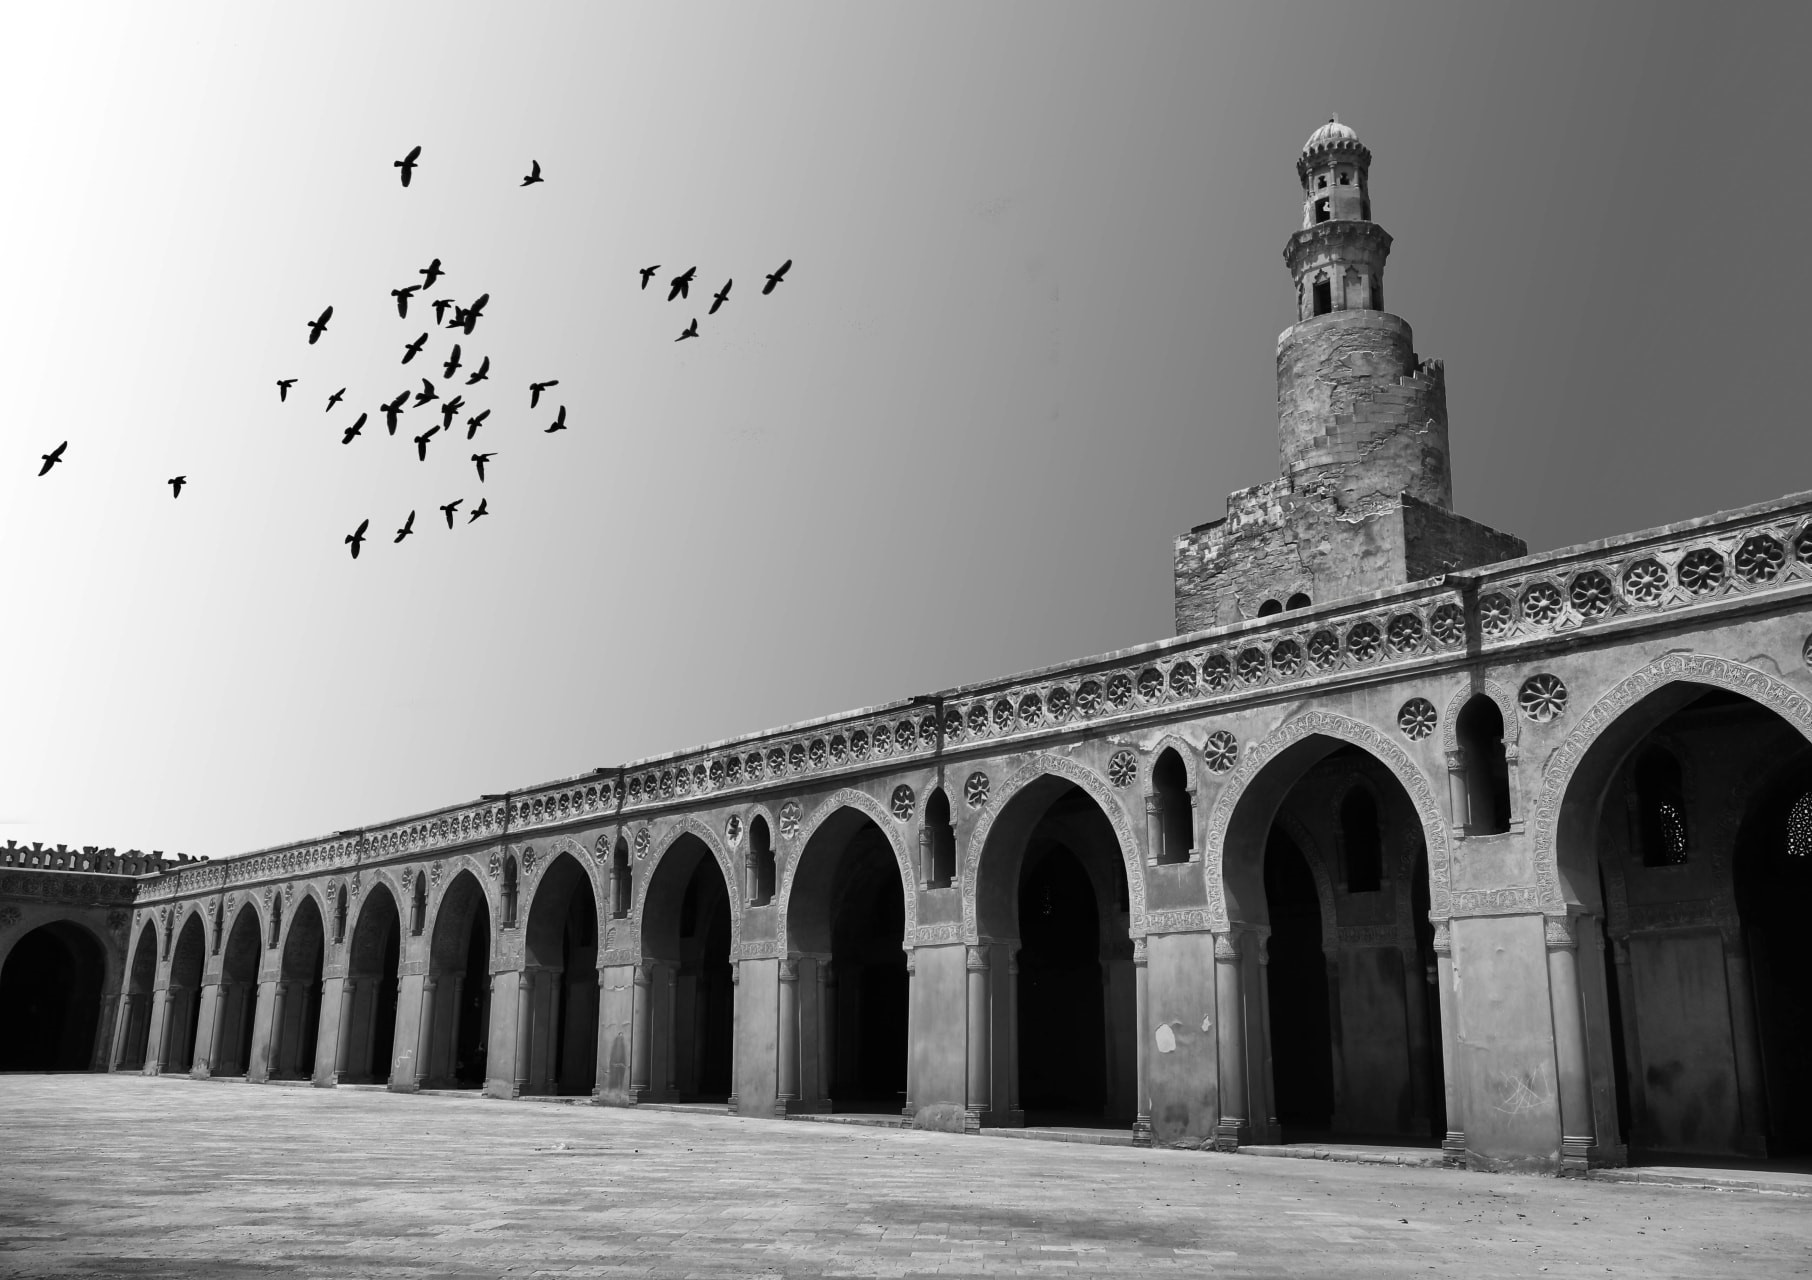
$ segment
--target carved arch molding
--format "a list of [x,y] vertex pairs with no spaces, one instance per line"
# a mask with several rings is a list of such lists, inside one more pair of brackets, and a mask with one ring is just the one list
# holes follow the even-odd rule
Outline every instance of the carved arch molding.
[[[742,958],[741,939],[743,923],[742,900],[736,889],[740,882],[729,851],[715,827],[695,814],[688,813],[669,827],[652,849],[646,873],[635,877],[634,896],[629,916],[622,920],[610,920],[606,904],[598,904],[601,936],[599,966],[642,963],[642,923],[647,892],[663,860],[682,836],[691,835],[701,840],[714,858],[724,879],[731,919],[730,959],[734,962]],[[596,877],[592,875],[594,893],[601,891]],[[585,866],[588,855],[580,861]]]
[[904,945],[909,951],[918,932],[915,876],[906,845],[904,827],[878,799],[861,790],[845,787],[825,797],[802,823],[791,842],[792,852],[786,860],[782,880],[776,890],[776,949],[786,946],[788,914],[792,889],[803,851],[823,824],[842,809],[852,809],[869,818],[884,836],[894,857],[901,880],[904,905]]

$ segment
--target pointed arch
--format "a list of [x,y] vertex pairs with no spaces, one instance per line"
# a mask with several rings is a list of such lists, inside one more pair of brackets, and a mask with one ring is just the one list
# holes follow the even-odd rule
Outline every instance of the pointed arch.
[[782,879],[776,891],[776,938],[782,947],[787,937],[787,918],[793,887],[803,852],[822,825],[842,809],[852,809],[869,819],[883,833],[899,870],[905,909],[905,938],[910,939],[916,926],[917,886],[903,831],[886,806],[867,792],[845,787],[824,798],[801,824],[798,834],[792,842],[794,853],[787,859]]
[[1158,760],[1166,749],[1175,750],[1184,768],[1187,787],[1192,792],[1198,792],[1201,784],[1200,773],[1199,748],[1174,732],[1167,732],[1142,750],[1139,767],[1141,794],[1150,794],[1154,787],[1153,774]]
[[1503,742],[1507,760],[1514,763],[1517,759],[1521,720],[1515,701],[1510,692],[1495,680],[1485,679],[1475,685],[1470,682],[1462,684],[1448,700],[1441,716],[1442,748],[1449,757],[1459,749],[1457,725],[1460,712],[1474,696],[1485,695],[1497,704],[1504,723]]
[[694,813],[687,813],[658,837],[645,861],[645,868],[638,873],[631,869],[635,880],[633,901],[629,917],[625,920],[608,921],[606,933],[610,955],[606,961],[601,955],[601,963],[636,963],[641,959],[644,911],[648,889],[662,860],[683,836],[692,835],[704,844],[718,865],[729,893],[731,928],[731,956],[733,961],[742,957],[739,950],[743,920],[743,904],[734,887],[740,883],[730,853],[717,829]]
[[1330,955],[1338,948],[1338,927],[1336,901],[1332,877],[1326,856],[1310,832],[1297,816],[1286,809],[1279,812],[1273,822],[1284,830],[1301,854],[1311,873],[1321,914],[1322,947]]

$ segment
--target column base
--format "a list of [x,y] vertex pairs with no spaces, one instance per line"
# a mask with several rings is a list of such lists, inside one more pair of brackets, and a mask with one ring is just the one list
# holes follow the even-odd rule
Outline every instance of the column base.
[[1151,1119],[1149,1115],[1141,1115],[1136,1118],[1133,1125],[1133,1146],[1151,1148],[1153,1140],[1153,1132]]
[[1445,1135],[1442,1142],[1443,1164],[1450,1167],[1465,1167],[1467,1160],[1466,1140],[1464,1131],[1456,1130],[1448,1130]]
[[788,1115],[797,1099],[781,1095],[773,1104],[773,1115],[777,1118],[784,1118]]
[[1595,1141],[1591,1135],[1581,1136],[1563,1136],[1561,1146],[1561,1165],[1560,1172],[1562,1176],[1583,1176],[1589,1165],[1589,1156]]
[[984,1113],[982,1109],[974,1108],[965,1108],[963,1128],[963,1132],[967,1134],[979,1133],[982,1127]]
[[1587,1152],[1588,1167],[1597,1168],[1618,1168],[1628,1166],[1628,1147],[1624,1144],[1595,1145]]
[[1213,1150],[1225,1152],[1236,1152],[1241,1144],[1250,1144],[1252,1140],[1251,1130],[1246,1119],[1235,1117],[1225,1117],[1217,1125],[1210,1145]]

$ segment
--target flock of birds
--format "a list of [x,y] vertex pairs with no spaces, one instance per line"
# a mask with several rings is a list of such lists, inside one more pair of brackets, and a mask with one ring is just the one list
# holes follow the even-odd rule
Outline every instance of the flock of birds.
[[[468,406],[461,391],[443,399],[432,378],[422,376],[420,392],[408,389],[373,410],[383,415],[388,435],[395,437],[403,412],[438,402],[441,421],[413,438],[419,461],[426,461],[429,444],[437,435],[454,433],[456,420]],[[446,296],[430,300],[435,325],[471,338],[491,296],[484,292],[466,307]],[[446,273],[438,257],[416,273],[424,279],[391,291],[399,318],[407,320],[412,300],[427,294]],[[667,300],[688,299],[698,271],[694,265],[670,279]],[[457,386],[457,374],[464,367],[462,343],[455,341],[441,367],[443,382]],[[335,310],[330,304],[315,318],[306,322],[308,346],[316,345],[327,332]],[[394,163],[404,188],[409,187],[423,150],[419,144]],[[67,439],[41,458],[40,478],[47,475],[63,460],[70,443]],[[476,387],[490,378],[491,360],[487,354],[465,377],[463,387]],[[431,334],[426,330],[404,346],[401,364],[407,366],[423,352]],[[343,540],[357,560],[371,523],[367,517]],[[790,258],[766,277],[761,293],[770,296],[794,265]],[[372,415],[365,411],[342,432],[341,445],[349,445],[360,436]],[[528,383],[531,410],[538,408],[543,394],[560,383],[557,378]],[[493,411],[488,407],[465,419],[467,441],[473,440]],[[729,301],[733,277],[714,294],[706,316],[714,315]],[[486,480],[486,465],[499,455],[492,451],[471,454],[480,485]],[[464,497],[439,506],[449,529],[454,529]],[[411,509],[392,541],[399,544],[413,533],[417,512]],[[544,434],[568,430],[566,406],[561,404]],[[487,498],[483,497],[466,512],[468,525],[489,514]],[[287,403],[298,377],[276,379],[280,403]],[[539,161],[531,161],[531,171],[521,179],[522,188],[544,182]],[[344,399],[348,388],[342,386],[327,397],[325,412],[331,413]],[[661,263],[639,269],[643,292],[661,269]],[[699,321],[695,315],[674,342],[699,337]],[[179,497],[189,478],[182,473],[168,479],[173,498]]]

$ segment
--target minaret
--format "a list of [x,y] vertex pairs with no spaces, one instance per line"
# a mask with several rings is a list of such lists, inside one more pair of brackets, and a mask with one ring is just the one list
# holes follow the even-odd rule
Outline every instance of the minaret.
[[1178,633],[1321,604],[1527,553],[1521,540],[1453,514],[1445,378],[1441,362],[1418,358],[1409,322],[1384,310],[1384,268],[1393,240],[1373,219],[1369,151],[1351,127],[1332,119],[1310,135],[1295,164],[1303,193],[1303,220],[1283,251],[1296,288],[1296,322],[1277,337],[1276,362],[1280,479],[1231,494],[1226,518],[1196,527],[1176,544],[1176,612]]

